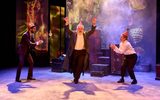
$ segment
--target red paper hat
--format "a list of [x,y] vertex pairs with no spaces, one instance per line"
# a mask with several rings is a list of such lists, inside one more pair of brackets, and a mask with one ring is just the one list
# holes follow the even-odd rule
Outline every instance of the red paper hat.
[[33,23],[28,23],[28,27],[29,29],[35,27],[35,24]]
[[128,36],[128,31],[124,31],[126,32],[122,33],[122,35]]

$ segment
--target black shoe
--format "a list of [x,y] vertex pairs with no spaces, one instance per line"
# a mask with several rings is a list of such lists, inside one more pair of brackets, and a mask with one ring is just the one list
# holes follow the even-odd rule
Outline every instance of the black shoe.
[[16,78],[16,82],[21,82],[21,80],[17,79]]
[[74,79],[74,83],[77,84],[78,84],[78,80],[76,79]]
[[34,78],[27,78],[27,80],[37,80]]
[[137,84],[137,80],[136,79],[132,79],[134,80],[130,83],[133,84]]
[[62,72],[67,72],[67,70],[66,69],[62,69]]
[[116,82],[118,83],[124,83],[124,79],[122,78],[118,81]]

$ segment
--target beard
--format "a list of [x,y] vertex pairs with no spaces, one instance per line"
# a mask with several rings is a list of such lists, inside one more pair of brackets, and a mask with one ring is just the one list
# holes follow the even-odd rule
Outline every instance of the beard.
[[83,31],[78,31],[77,34],[83,34],[85,32]]

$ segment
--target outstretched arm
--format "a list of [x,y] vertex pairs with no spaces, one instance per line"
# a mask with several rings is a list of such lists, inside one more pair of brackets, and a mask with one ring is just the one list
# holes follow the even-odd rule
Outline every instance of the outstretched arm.
[[22,38],[25,43],[31,48],[33,48],[37,45],[41,45],[43,42],[43,40],[41,40],[35,41],[33,36],[30,40],[30,37],[26,34],[24,34]]
[[70,35],[74,33],[69,29],[69,21],[68,17],[66,17],[64,18],[65,22],[65,27],[67,28],[65,28],[67,33]]
[[87,37],[94,33],[94,32],[96,28],[96,18],[93,18],[92,21],[92,26],[90,31],[88,33],[87,31],[87,35],[86,33]]
[[116,53],[123,54],[124,54],[128,47],[129,46],[131,45],[129,44],[125,44],[122,46],[121,42],[119,48],[114,44],[112,44],[110,45],[111,49],[113,49]]

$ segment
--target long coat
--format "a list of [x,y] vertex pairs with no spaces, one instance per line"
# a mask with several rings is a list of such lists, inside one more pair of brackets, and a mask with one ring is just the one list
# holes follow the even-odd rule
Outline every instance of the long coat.
[[[69,31],[69,26],[67,25],[65,29],[66,29],[66,33],[68,33],[70,37],[68,50],[67,51],[65,59],[64,58],[63,69],[73,72],[72,71],[72,70],[69,63],[71,62],[70,59],[71,56],[75,47],[76,42],[77,38],[77,34],[74,32],[70,30]],[[83,71],[84,71],[88,70],[89,66],[89,53],[87,40],[91,34],[93,34],[95,30],[96,26],[92,26],[90,31],[83,33],[84,41],[84,46],[87,52],[85,58],[84,62]]]

